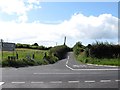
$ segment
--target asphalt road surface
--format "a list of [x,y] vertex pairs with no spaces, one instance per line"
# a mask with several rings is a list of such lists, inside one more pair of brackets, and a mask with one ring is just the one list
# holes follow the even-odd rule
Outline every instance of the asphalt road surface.
[[61,60],[58,62],[54,64],[38,66],[29,67],[15,68],[1,68],[2,72],[2,81],[0,82],[0,86],[3,88],[118,88],[120,87],[119,82],[120,82],[120,78],[118,78],[119,72],[119,71],[118,67],[108,66],[103,66],[82,64],[76,61],[74,57],[72,52],[70,52],[69,54],[68,52],[68,57],[65,59]]

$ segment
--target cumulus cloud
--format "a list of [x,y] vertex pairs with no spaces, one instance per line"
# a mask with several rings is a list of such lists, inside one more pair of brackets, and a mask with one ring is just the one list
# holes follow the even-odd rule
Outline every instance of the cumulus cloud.
[[[112,38],[116,38],[117,34],[118,31],[117,26],[118,19],[110,14],[104,14],[97,16],[99,17],[92,16],[88,16],[90,17],[85,16],[82,14],[76,14],[78,15],[73,15],[69,21],[66,21],[60,25],[65,28],[70,27],[70,29],[68,30],[72,31],[72,34],[76,34],[77,35],[73,35],[77,38],[97,39],[101,39],[103,38],[107,39]],[[68,35],[70,35],[69,33]]]
[[21,22],[26,22],[28,20],[27,13],[29,11],[33,9],[37,9],[42,7],[39,6],[40,0],[0,0],[0,11],[1,11],[10,15],[14,15],[14,14],[18,16],[18,20],[16,21]]
[[43,24],[39,22],[27,23],[6,22],[0,22],[0,23],[2,30],[0,33],[0,38],[6,39],[6,38],[10,40],[11,41],[25,43],[32,43],[37,42],[41,44],[41,41],[48,41],[55,45],[54,41],[55,42],[59,42],[58,43],[62,44],[65,35],[66,37],[67,35],[67,41],[69,44],[69,45],[73,44],[78,41],[82,41],[83,43],[88,42],[91,40],[95,40],[99,39],[103,40],[103,39],[108,41],[111,40],[117,40],[118,36],[118,18],[115,17],[110,14],[102,14],[98,16],[86,16],[82,14],[73,14],[70,19],[64,21],[59,24]]

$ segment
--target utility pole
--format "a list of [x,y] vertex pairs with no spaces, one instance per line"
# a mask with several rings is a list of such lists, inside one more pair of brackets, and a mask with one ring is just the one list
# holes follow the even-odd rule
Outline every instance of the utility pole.
[[64,45],[66,45],[66,37],[65,35],[64,41]]
[[0,46],[1,50],[1,52],[2,56],[1,54],[2,58],[1,58],[3,61],[3,40],[1,39],[0,43],[1,41],[1,48]]

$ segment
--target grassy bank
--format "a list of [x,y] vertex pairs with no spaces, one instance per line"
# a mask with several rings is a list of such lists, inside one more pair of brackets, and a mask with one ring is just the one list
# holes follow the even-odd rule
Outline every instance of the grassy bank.
[[78,42],[74,45],[73,50],[74,54],[77,60],[83,63],[95,64],[102,65],[109,65],[120,66],[120,45],[113,45],[108,43],[104,43],[103,42],[101,43],[96,42],[98,43],[91,45],[90,44],[87,46],[83,46],[82,43]]
[[118,58],[110,58],[112,59],[104,58],[103,59],[95,58],[87,57],[83,55],[80,55],[76,56],[76,58],[79,62],[91,64],[104,65],[109,65],[116,66],[120,66],[120,63]]

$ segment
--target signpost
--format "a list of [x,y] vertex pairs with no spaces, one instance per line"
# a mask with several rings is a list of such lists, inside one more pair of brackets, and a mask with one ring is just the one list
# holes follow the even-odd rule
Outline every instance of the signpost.
[[2,42],[4,41],[2,40],[1,39],[0,45],[0,49],[2,52],[2,60],[3,58],[3,51],[13,51],[13,57],[14,55],[15,47],[15,43]]
[[[2,48],[2,44],[1,42],[0,45],[0,62],[1,62],[3,58],[2,59],[3,55]],[[0,41],[2,42],[2,40]]]
[[15,43],[10,43],[2,42],[2,50],[5,51],[14,51],[15,49]]

